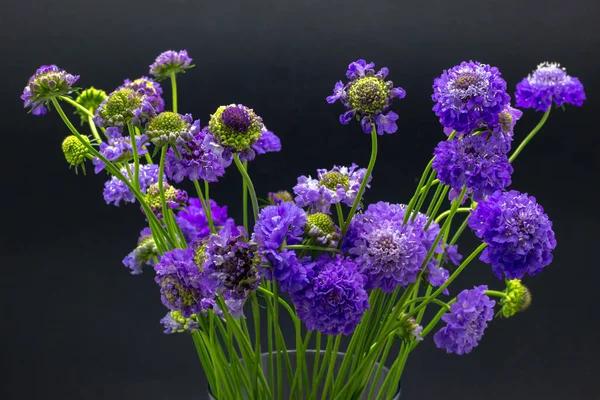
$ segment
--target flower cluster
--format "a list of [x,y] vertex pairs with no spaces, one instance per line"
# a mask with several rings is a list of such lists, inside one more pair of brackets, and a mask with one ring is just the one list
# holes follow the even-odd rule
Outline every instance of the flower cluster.
[[375,72],[375,63],[368,63],[362,59],[349,64],[346,76],[350,81],[346,84],[339,80],[335,85],[333,95],[327,97],[327,102],[331,104],[339,100],[348,110],[340,116],[340,122],[345,125],[355,118],[360,121],[361,127],[365,133],[372,133],[375,124],[380,135],[387,133],[391,134],[397,131],[396,120],[400,117],[394,112],[389,110],[394,98],[403,99],[407,93],[401,87],[394,87],[393,82],[385,80],[389,72],[388,68],[383,68]]
[[120,87],[111,93],[98,107],[95,114],[94,121],[98,126],[105,127],[116,127],[122,129],[129,124],[136,126],[141,124],[146,120],[154,117],[156,113],[154,106],[155,100],[154,96],[147,96],[129,87]]
[[[126,183],[114,176],[105,183],[103,195],[107,205],[112,203],[118,207],[121,201],[132,203],[136,201],[135,197],[129,188]],[[158,165],[140,165],[139,174],[140,191],[145,195],[147,188],[158,182]],[[123,168],[120,170],[121,174],[129,179],[130,183],[133,179],[135,168],[133,164],[129,164],[127,168]]]
[[[118,163],[123,162],[127,162],[133,159],[133,149],[130,137],[122,137],[119,128],[110,127],[106,129],[106,134],[109,138],[107,142],[101,142],[99,146],[99,153],[109,161]],[[146,135],[140,135],[135,137],[135,141],[138,155],[143,155],[147,153],[147,149],[143,146],[147,139]],[[100,158],[96,157],[92,160],[95,167],[94,172],[98,173],[105,168],[105,163]]]
[[128,79],[126,79],[120,88],[128,88],[134,90],[138,95],[147,97],[152,105],[156,113],[164,112],[165,104],[162,97],[163,91],[161,85],[157,82],[147,77],[143,76],[132,81]]
[[[183,206],[188,200],[187,192],[183,190],[175,188],[167,183],[163,183],[164,194],[164,198],[167,208],[174,209]],[[163,211],[163,205],[162,203],[163,199],[161,195],[159,184],[156,183],[149,186],[146,191],[145,200],[148,205],[153,212],[161,215]]]

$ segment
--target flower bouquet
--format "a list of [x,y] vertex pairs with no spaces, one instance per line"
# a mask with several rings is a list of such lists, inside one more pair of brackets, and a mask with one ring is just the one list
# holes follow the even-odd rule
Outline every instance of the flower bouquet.
[[[398,399],[399,383],[409,355],[430,335],[438,348],[460,355],[469,353],[479,344],[490,319],[510,317],[530,306],[532,296],[520,279],[538,273],[551,263],[556,242],[551,222],[534,197],[509,189],[513,162],[546,122],[552,106],[581,105],[586,98],[581,82],[555,63],[542,63],[516,86],[515,106],[544,112],[540,122],[517,146],[513,146],[513,129],[523,112],[511,106],[506,83],[495,66],[469,61],[444,71],[433,84],[433,110],[444,130],[408,204],[363,203],[363,195],[370,186],[380,140],[397,131],[398,114],[390,110],[394,99],[403,99],[407,93],[387,79],[389,70],[361,60],[349,64],[345,82],[337,81],[327,103],[341,102],[345,109],[338,120],[346,126],[354,119],[371,139],[371,158],[365,169],[354,164],[317,170],[315,175],[300,176],[291,191],[273,191],[260,203],[247,167],[257,156],[282,149],[280,141],[253,109],[239,103],[218,107],[204,127],[189,114],[178,114],[177,78],[194,66],[186,51],[168,51],[158,56],[148,72],[154,77],[129,80],[109,94],[92,87],[83,90],[73,87],[79,78],[53,65],[41,67],[30,79],[21,97],[32,114],[41,115],[55,109],[71,133],[61,144],[67,162],[78,171],[93,167],[95,173],[108,173],[103,195],[108,204],[138,203],[144,225],[136,247],[122,261],[133,275],[152,268],[167,313],[161,321],[167,334],[189,333],[207,378],[211,399]],[[234,165],[243,178],[243,221],[237,223],[210,196],[209,185],[216,182]],[[499,279],[494,290],[482,285],[461,290],[451,285],[476,257],[488,264]],[[482,243],[472,251],[458,250],[457,241],[468,227]],[[65,104],[73,107],[87,133],[77,128],[62,108]],[[172,98],[167,111],[160,82],[170,81]],[[283,335],[281,325],[292,323],[296,334],[292,341]],[[188,186],[197,197],[190,196],[183,187]]]

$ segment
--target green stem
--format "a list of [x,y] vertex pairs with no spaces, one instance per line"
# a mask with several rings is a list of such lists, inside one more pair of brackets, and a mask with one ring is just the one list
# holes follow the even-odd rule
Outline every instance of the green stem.
[[[78,109],[86,114],[89,118],[93,118],[94,114],[84,107],[78,103],[67,96],[60,96],[60,99],[65,101],[67,102]],[[54,103],[54,98],[53,101]]]
[[210,200],[209,184],[208,181],[204,180],[205,195],[206,209],[206,214],[209,227],[212,233],[216,233],[216,230],[214,225],[214,221],[212,215]]
[[177,89],[176,76],[175,72],[171,72],[170,76],[171,80],[172,94],[172,102],[173,112],[176,113],[178,112],[177,101]]
[[[445,199],[448,192],[450,188],[449,186],[443,186],[440,196],[432,210],[430,211],[431,213],[427,222],[425,226],[425,229],[427,229],[433,220],[434,216],[436,215]],[[453,213],[452,216],[456,212],[456,208]]]
[[134,183],[136,187],[141,189],[140,184],[139,176],[140,170],[139,157],[137,147],[135,132],[132,125],[129,122],[127,125],[130,136],[131,145],[133,154],[134,164]]
[[378,138],[376,128],[374,125],[371,134],[371,153],[370,160],[368,165],[367,170],[355,199],[342,229],[342,237],[344,236],[360,203],[367,184],[370,178],[375,165],[378,149]]
[[470,215],[467,215],[455,233],[452,238],[448,243],[450,245],[454,245],[459,238],[460,236],[467,226]]
[[96,140],[100,143],[102,142],[102,140],[98,132],[95,124],[92,118],[88,116],[88,122],[91,131]]
[[[243,214],[243,225],[247,232],[249,228],[248,211],[248,189],[247,184],[245,179],[243,179],[242,182],[242,192]],[[243,164],[246,171],[247,173],[248,168],[247,166],[248,164],[246,160]]]
[[[333,352],[330,361],[327,372],[326,380],[324,389],[322,395],[321,400],[327,399],[327,394],[331,385],[332,387],[334,382],[333,380],[333,376],[335,363],[337,359],[340,344],[342,335],[337,335],[335,340]],[[339,376],[338,379],[342,379]]]
[[240,160],[237,152],[234,156],[234,161],[244,180],[248,188],[249,193],[251,201],[253,212],[254,221],[258,220],[259,207],[254,186],[248,174],[246,169]]
[[339,226],[342,227],[344,223],[344,220],[343,211],[340,203],[338,202],[339,203],[335,203]]
[[378,368],[374,378],[372,382],[370,390],[367,397],[369,399],[371,399],[374,393],[374,391],[377,385],[376,384],[379,380],[382,371],[385,366],[385,360],[386,360],[393,343],[393,341],[389,339],[386,343],[383,354],[380,359]]
[[425,168],[418,184],[415,192],[413,196],[409,202],[405,211],[405,215],[404,217],[403,224],[407,223],[413,208],[418,199],[422,195],[425,190],[429,190],[431,184],[428,179],[427,185],[424,188],[423,185],[428,176],[431,169],[434,158],[432,158],[429,162]]
[[341,253],[340,249],[326,247],[307,245],[285,245],[282,247],[287,249],[308,250],[321,251],[330,252]]
[[169,234],[173,240],[173,244],[177,247],[177,235],[176,230],[173,225],[175,220],[171,220],[172,216],[172,212],[170,208],[167,207],[164,184],[164,176],[165,160],[167,152],[168,145],[164,145],[161,150],[161,155],[159,164],[158,185],[160,194],[163,219],[167,228]]
[[502,298],[507,298],[508,296],[505,292],[490,290],[486,290],[485,293],[486,295],[491,296]]
[[[449,215],[450,215],[450,210],[447,210],[440,214],[435,220],[435,222],[439,224],[440,221],[441,223],[441,220]],[[457,207],[456,213],[465,213],[470,212],[471,208],[467,207],[459,207],[458,209]]]
[[529,142],[537,133],[543,126],[548,119],[551,108],[549,108],[544,114],[540,121],[536,126],[520,144],[510,157],[508,161],[512,163]]

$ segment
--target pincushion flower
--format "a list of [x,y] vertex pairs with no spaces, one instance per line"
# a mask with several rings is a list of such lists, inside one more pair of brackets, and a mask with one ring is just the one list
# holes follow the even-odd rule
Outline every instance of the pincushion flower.
[[191,332],[199,329],[199,324],[196,320],[197,316],[193,313],[190,318],[186,318],[178,311],[169,311],[165,316],[160,322],[164,328],[164,333],[167,334],[179,333],[187,331]]
[[[211,117],[209,123],[209,132],[213,135],[217,142],[235,152],[252,151],[252,147],[261,137],[266,130],[261,119],[252,109],[240,104],[231,104],[231,105],[219,107]],[[252,154],[249,158],[253,158]]]
[[[136,201],[134,194],[130,190],[124,182],[113,176],[112,178],[105,183],[103,195],[107,205],[112,203],[118,207],[121,201],[132,203]],[[144,195],[148,187],[158,182],[158,165],[140,165],[139,175],[140,183],[140,190]],[[129,163],[129,172],[126,168],[122,168],[120,171],[126,178],[134,175],[134,165]]]
[[442,320],[446,322],[446,326],[440,329],[434,336],[434,340],[437,347],[441,349],[445,349],[448,353],[455,353],[459,355],[470,353],[478,344],[482,337],[487,326],[487,322],[493,318],[495,301],[491,300],[485,293],[487,286],[483,285],[470,290],[464,290],[457,297],[457,301],[450,305],[450,312],[443,315]]
[[315,240],[317,244],[327,247],[336,247],[341,237],[341,231],[335,224],[329,214],[321,213],[314,213],[307,216],[307,222],[305,228],[307,235]]
[[129,88],[133,90],[141,96],[146,96],[157,114],[164,111],[165,104],[162,97],[163,91],[160,84],[152,79],[145,76],[140,77],[140,78],[133,80],[126,79],[121,87],[122,88]]
[[163,305],[173,311],[179,311],[183,317],[189,318],[193,314],[201,313],[205,308],[202,303],[202,299],[211,299],[214,294],[208,281],[194,261],[194,250],[188,249],[177,249],[164,253],[159,262],[154,267],[157,275],[154,281],[160,286],[161,298]]
[[[197,198],[189,198],[187,205],[177,212],[175,219],[183,234],[185,239],[189,243],[197,242],[202,240],[210,235],[210,230],[206,214],[199,199]],[[210,199],[209,203],[211,216],[215,227],[222,227],[226,225],[234,225],[233,219],[228,217],[227,210],[227,206],[219,206],[214,200]]]
[[[91,113],[93,113],[107,97],[107,93],[102,90],[97,89],[93,87],[91,87],[82,91],[76,99],[75,101],[80,105]],[[88,122],[89,115],[76,107],[75,112],[80,115],[82,125]]]
[[522,284],[520,280],[516,279],[506,280],[506,297],[502,298],[501,303],[502,306],[501,311],[503,317],[508,318],[514,316],[516,313],[525,311],[531,304],[532,298],[531,293],[527,287]]
[[173,74],[185,73],[186,70],[193,67],[192,60],[188,55],[187,50],[174,51],[170,50],[162,53],[157,57],[154,63],[150,65],[149,73],[154,76],[155,76],[158,81],[168,78]]
[[[99,152],[108,160],[112,162],[127,162],[133,159],[133,150],[130,137],[122,137],[118,130],[107,128],[106,133],[109,138],[107,142],[101,142],[99,146]],[[136,142],[137,152],[139,156],[143,155],[147,153],[144,143],[148,140],[145,135],[138,135],[135,140]],[[97,157],[92,160],[95,167],[94,172],[97,174],[105,168],[105,163]]]
[[96,110],[94,121],[98,126],[105,127],[117,127],[121,129],[128,124],[139,125],[146,120],[155,116],[156,112],[152,103],[154,100],[153,96],[146,96],[128,87],[120,87],[111,93],[100,105]]
[[552,262],[552,251],[556,246],[555,236],[552,227],[552,223],[534,197],[514,191],[505,192],[497,191],[480,202],[469,218],[468,224],[478,237],[489,246],[481,253],[480,260],[491,264],[493,272],[500,278],[515,279],[520,279],[527,275],[535,275]]
[[41,115],[46,114],[47,110],[44,104],[51,100],[71,93],[73,84],[79,79],[79,75],[73,75],[59,68],[55,65],[42,65],[29,80],[23,91],[21,98],[24,102],[24,107],[30,107],[33,115]]
[[[349,167],[335,166],[331,170],[317,169],[317,180],[308,176],[302,176],[298,178],[298,184],[292,189],[296,195],[295,200],[297,205],[301,207],[310,206],[314,212],[328,212],[332,204],[343,202],[351,207],[358,193],[362,181],[367,173],[365,168],[358,169],[357,164],[353,164]],[[372,179],[370,175],[368,182]],[[370,187],[367,183],[367,188]]]
[[340,122],[345,125],[355,118],[360,121],[364,133],[371,133],[373,129],[373,123],[377,125],[378,134],[382,135],[386,133],[392,134],[396,132],[398,115],[392,111],[388,111],[394,98],[403,99],[407,93],[402,88],[393,86],[393,82],[385,80],[389,72],[388,68],[383,68],[376,72],[374,63],[367,63],[364,59],[360,59],[355,62],[350,63],[346,75],[350,81],[346,84],[339,80],[335,85],[333,95],[327,97],[327,102],[331,104],[339,100],[348,110],[340,116]]
[[342,334],[347,335],[352,334],[364,313],[369,307],[368,295],[364,288],[365,280],[363,275],[359,273],[355,262],[336,254],[333,258],[323,254],[317,261],[308,285],[302,290],[292,294],[292,299],[296,307],[298,317],[304,322],[309,330],[316,330],[325,334],[334,335]]
[[168,111],[166,111],[159,114],[148,122],[145,133],[155,146],[161,147],[167,144],[174,145],[181,145],[194,139],[194,136],[200,133],[200,120],[194,121],[192,115],[188,114],[183,115]]
[[295,203],[293,195],[287,191],[283,190],[275,192],[269,192],[268,195],[269,203],[272,205],[279,205],[283,202],[288,202]]
[[123,264],[130,269],[132,275],[137,275],[142,273],[142,268],[147,265],[152,267],[154,264],[154,259],[158,259],[159,253],[150,228],[146,228],[141,231],[136,248],[123,259]]
[[[75,135],[70,135],[65,138],[62,143],[62,150],[66,160],[69,165],[75,167],[77,172],[77,167],[81,166],[85,174],[85,167],[84,163],[91,155],[90,151]],[[89,144],[90,144],[90,139],[86,136],[82,136],[83,140]]]
[[522,116],[523,112],[507,104],[503,110],[499,114],[498,124],[493,128],[489,137],[489,140],[500,149],[500,151],[506,154],[510,151],[514,133],[514,127],[516,123]]
[[526,108],[532,108],[538,111],[548,111],[553,103],[559,106],[566,104],[571,104],[577,106],[582,106],[583,102],[586,98],[583,85],[578,78],[572,77],[566,73],[566,69],[562,67],[557,63],[543,62],[526,78],[517,84],[515,95],[516,102],[516,106]]
[[252,146],[252,149],[258,154],[264,154],[268,152],[279,152],[281,149],[281,143],[279,137],[270,131],[265,128],[260,136]]
[[441,141],[434,151],[435,157],[432,166],[437,172],[438,179],[443,183],[452,187],[450,194],[450,199],[457,197],[463,186],[467,186],[475,201],[479,201],[487,195],[492,193],[496,190],[505,188],[511,184],[511,176],[513,169],[506,154],[492,141],[488,140],[487,136],[481,135],[466,134],[448,141]]
[[206,128],[199,131],[199,133],[196,125],[192,125],[190,130],[194,135],[192,139],[186,142],[184,146],[177,146],[177,154],[172,147],[167,153],[165,163],[165,172],[167,176],[175,182],[179,183],[186,177],[191,180],[198,180],[203,179],[209,182],[217,182],[219,178],[225,174],[225,169],[232,163],[232,158],[231,153],[218,144]]
[[[188,200],[188,196],[186,191],[179,189],[177,189],[165,182],[163,184],[165,201],[168,208],[173,209],[183,206]],[[145,198],[146,203],[155,214],[161,214],[163,209],[162,198],[160,192],[159,184],[155,183],[147,187]]]
[[432,109],[439,118],[442,125],[462,133],[470,131],[476,128],[482,123],[486,123],[490,128],[498,125],[498,115],[509,102],[511,97],[506,93],[507,85],[497,68],[489,65],[471,61],[464,62],[448,70],[444,70],[442,75],[434,80],[432,100],[436,103]]

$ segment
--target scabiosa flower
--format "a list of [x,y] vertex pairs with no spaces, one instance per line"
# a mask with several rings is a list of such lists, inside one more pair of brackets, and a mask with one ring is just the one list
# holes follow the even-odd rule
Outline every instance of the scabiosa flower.
[[167,111],[159,114],[147,124],[145,133],[152,142],[157,146],[162,146],[166,144],[177,145],[181,145],[194,139],[194,136],[200,132],[200,120],[194,121],[190,113],[183,115],[176,113]]
[[160,84],[152,79],[144,76],[132,81],[128,79],[126,79],[121,87],[130,88],[142,96],[146,96],[156,112],[159,113],[163,111],[165,104],[162,95],[163,91]]
[[505,153],[486,137],[481,135],[467,134],[448,141],[443,141],[439,143],[434,152],[435,158],[432,166],[437,172],[437,177],[443,183],[452,187],[449,198],[454,199],[465,185],[473,194],[473,199],[478,202],[487,195],[492,193],[496,190],[510,186],[513,169]]
[[[219,107],[211,117],[209,123],[209,131],[221,145],[230,148],[234,151],[238,152],[250,150],[255,143],[260,139],[265,129],[261,118],[251,109],[243,105],[230,104],[232,105]],[[253,158],[252,154],[249,158]]]
[[46,114],[47,110],[44,104],[55,98],[69,94],[72,90],[72,86],[80,77],[73,75],[64,70],[60,69],[55,65],[42,65],[30,78],[20,98],[24,101],[24,107],[31,107],[31,112],[35,115],[41,115]]
[[[163,182],[164,195],[167,208],[174,209],[183,206],[188,200],[188,196],[186,191],[179,189],[177,189],[165,182]],[[161,199],[159,184],[157,183],[148,186],[145,196],[145,201],[154,213],[162,213],[162,197]]]
[[194,261],[194,250],[188,249],[177,249],[164,253],[159,262],[154,267],[157,274],[155,281],[160,287],[162,304],[172,311],[180,311],[182,316],[188,318],[193,314],[198,314],[204,310],[202,303],[203,299],[212,298],[214,294],[211,290],[210,285],[205,277]]
[[420,336],[423,330],[422,326],[416,323],[416,319],[414,317],[406,318],[406,313],[400,318],[401,324],[396,331],[398,336],[405,340],[412,340],[412,339],[420,341],[424,339]]
[[[370,205],[363,214],[357,214],[350,225],[342,249],[355,257],[360,272],[366,276],[367,280],[365,286],[367,290],[378,288],[386,292],[393,292],[398,285],[404,286],[415,281],[427,254],[440,230],[439,225],[434,222],[425,229],[428,218],[423,213],[418,213],[415,219],[403,224],[406,206],[402,205],[380,202]],[[428,263],[428,267],[435,267],[436,261],[432,258]],[[433,254],[442,252],[442,248],[438,244]]]
[[552,223],[534,197],[514,191],[503,192],[497,191],[478,204],[477,208],[472,212],[468,223],[478,237],[488,244],[480,256],[480,260],[491,264],[493,271],[499,278],[520,279],[527,275],[535,275],[552,262],[552,251],[556,246],[555,236],[552,227]]
[[279,152],[281,149],[281,143],[279,137],[270,131],[265,128],[261,135],[251,147],[258,154],[264,154],[268,152]]
[[[107,136],[109,136],[108,142],[101,142],[99,146],[99,152],[108,160],[112,162],[127,162],[133,159],[133,149],[130,137],[121,137],[117,130],[109,128],[106,131]],[[136,137],[136,144],[138,156],[145,155],[147,151],[143,144],[147,141],[146,135],[140,135]],[[95,167],[94,172],[97,174],[105,168],[105,163],[100,158],[96,157],[92,160]]]
[[[93,113],[107,97],[107,93],[102,90],[97,89],[91,86],[90,88],[83,90],[76,99],[76,102],[90,112]],[[76,107],[75,112],[80,115],[82,125],[83,124],[88,122],[89,115]]]
[[[426,272],[426,278],[430,284],[434,287],[440,287],[445,284],[449,277],[449,272],[445,268],[436,266],[434,263],[429,263]],[[449,292],[447,288],[442,292],[447,295]]]
[[[197,198],[190,198],[187,205],[177,212],[175,219],[183,234],[187,242],[191,243],[200,241],[209,236],[210,230],[206,214],[199,199]],[[227,225],[234,225],[233,219],[229,218],[227,214],[227,206],[219,206],[214,200],[210,199],[210,211],[215,227],[221,227]]]
[[159,257],[159,253],[155,242],[154,241],[150,228],[145,228],[141,231],[136,248],[123,259],[123,264],[130,269],[132,275],[137,275],[142,273],[142,268],[147,265],[152,267],[154,264],[154,259]]
[[117,127],[121,129],[129,123],[133,125],[139,125],[149,118],[153,118],[156,112],[151,102],[155,99],[151,96],[145,96],[130,88],[126,87],[120,87],[109,95],[100,105],[96,110],[94,121],[98,126],[105,127]]
[[[124,182],[113,176],[112,178],[105,183],[103,196],[107,204],[115,203],[113,204],[118,207],[121,201],[132,203],[135,203],[135,197]],[[152,185],[157,183],[159,170],[158,165],[140,165],[139,175],[140,183],[140,189],[142,193],[146,193],[147,188]],[[120,172],[127,178],[134,175],[134,165],[129,163],[129,172],[126,168],[122,168]]]
[[510,151],[514,133],[514,127],[516,123],[522,116],[523,112],[507,104],[504,109],[500,112],[498,120],[499,123],[492,129],[489,138],[490,142],[499,148],[501,152],[506,153]]
[[272,205],[279,205],[284,202],[288,202],[295,203],[293,195],[287,191],[283,190],[275,192],[269,192],[268,195],[269,203]]
[[434,341],[437,347],[441,349],[445,349],[448,353],[455,353],[459,355],[470,353],[474,347],[477,347],[479,341],[482,337],[487,326],[487,322],[493,318],[493,309],[495,302],[488,297],[485,293],[487,286],[483,285],[470,290],[464,290],[457,297],[457,301],[451,305],[450,312],[443,315],[442,320],[446,322],[446,326],[440,329],[434,336]]
[[166,155],[165,168],[166,175],[175,182],[181,182],[186,176],[191,180],[196,180],[203,179],[209,182],[217,182],[219,177],[225,175],[225,169],[231,164],[232,160],[231,152],[227,151],[220,145],[215,140],[208,132],[206,127],[197,133],[197,127],[194,123],[189,131],[194,134],[192,139],[185,143],[185,146],[177,146],[178,155],[173,148],[170,148]]
[[339,100],[347,110],[344,114],[340,115],[340,122],[346,126],[355,116],[360,122],[364,133],[371,133],[373,129],[373,124],[377,124],[378,134],[393,133],[397,131],[396,121],[399,117],[396,113],[389,110],[394,98],[403,99],[407,93],[401,87],[394,88],[392,81],[385,81],[389,71],[384,67],[375,74],[374,63],[368,63],[362,59],[355,62],[350,63],[346,75],[350,81],[345,85],[340,81],[335,84],[334,93],[325,100],[331,104]]
[[582,106],[583,102],[586,98],[583,86],[579,79],[568,75],[565,68],[562,67],[557,63],[544,62],[539,64],[536,70],[517,84],[515,95],[516,102],[516,106],[526,108],[533,108],[537,111],[549,111],[553,101],[558,106],[565,104],[572,104],[576,106]]
[[154,63],[150,65],[150,74],[156,77],[158,81],[168,78],[173,74],[184,73],[188,69],[189,69],[195,66],[191,64],[192,60],[188,55],[187,50],[176,51],[170,50],[160,54],[156,59]]
[[502,306],[501,311],[503,317],[508,318],[515,315],[516,313],[524,311],[531,305],[531,299],[532,301],[531,293],[527,287],[522,284],[520,280],[516,279],[506,281],[506,297],[502,298],[501,303]]
[[[84,163],[90,154],[91,154],[88,148],[74,135],[70,135],[65,138],[62,143],[62,150],[64,154],[66,160],[69,165],[75,167],[76,171],[78,166],[81,166],[85,174],[85,167]],[[83,140],[89,144],[90,144],[90,139],[86,136],[82,136]]]
[[368,295],[364,288],[365,279],[363,275],[358,272],[356,264],[349,259],[337,255],[333,258],[323,254],[318,260],[309,283],[305,289],[292,294],[292,299],[296,307],[298,316],[306,325],[309,330],[316,330],[325,334],[334,335],[342,334],[347,335],[351,334],[361,319],[365,311],[369,308]]
[[196,319],[198,315],[192,314],[190,318],[186,318],[178,311],[170,311],[159,322],[164,326],[164,333],[167,334],[179,333],[187,331],[191,332],[199,329],[199,324]]
[[261,261],[257,245],[254,241],[249,239],[244,227],[226,226],[216,234],[212,234],[207,240],[204,251],[205,260],[203,264],[204,270],[208,277],[215,281],[219,292],[232,298],[245,299],[249,293],[257,288],[260,281],[258,266]]
[[336,247],[341,237],[341,231],[335,224],[329,214],[321,213],[308,214],[305,229],[308,236],[314,238],[318,244],[328,247]]
[[436,103],[432,109],[439,118],[442,125],[462,133],[475,129],[483,122],[492,127],[498,124],[498,115],[509,102],[511,97],[506,93],[507,85],[497,68],[486,64],[471,61],[463,62],[449,70],[444,70],[442,75],[434,80],[432,100]]
[[[362,168],[360,170],[356,164],[352,164],[349,168],[345,167],[334,166],[332,170],[317,169],[318,179],[314,179],[309,176],[302,176],[298,178],[298,184],[292,189],[296,195],[295,201],[297,205],[301,207],[310,206],[314,212],[328,212],[331,204],[342,202],[350,206],[352,206],[362,182],[366,174],[366,169]],[[370,175],[368,182],[372,179]]]
[[260,212],[254,228],[254,238],[261,250],[268,249],[278,250],[284,243],[291,244],[299,243],[307,220],[306,212],[291,202],[284,202],[279,205],[265,207]]

